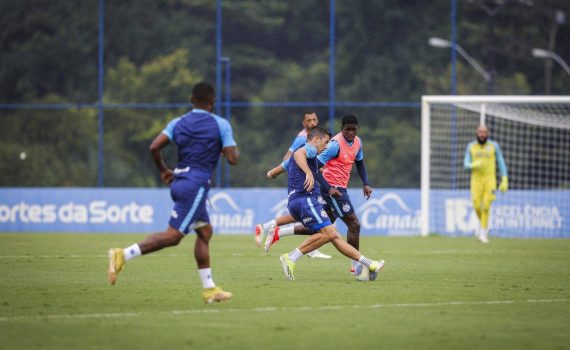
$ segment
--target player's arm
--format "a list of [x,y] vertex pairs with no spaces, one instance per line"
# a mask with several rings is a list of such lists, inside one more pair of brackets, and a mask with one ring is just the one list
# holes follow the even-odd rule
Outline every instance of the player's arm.
[[149,148],[152,157],[157,167],[160,172],[160,177],[164,184],[168,185],[172,182],[173,178],[173,172],[168,167],[165,163],[161,153],[161,150],[169,144],[173,140],[174,136],[174,128],[181,118],[179,117],[169,122],[166,127],[152,142]]
[[357,172],[362,181],[363,185],[363,195],[367,198],[365,199],[369,199],[372,192],[372,188],[369,186],[368,177],[366,169],[364,162],[362,146],[361,146],[356,156],[355,161]]
[[334,158],[338,157],[340,151],[340,147],[337,141],[335,140],[331,140],[327,145],[323,151],[317,156],[319,169],[323,167],[329,161]]
[[314,184],[314,178],[313,174],[308,165],[307,160],[307,151],[305,147],[302,147],[298,149],[292,154],[296,163],[302,171],[306,174],[306,178],[304,184],[304,188],[308,191],[312,191]]
[[494,143],[495,147],[496,159],[498,164],[499,170],[501,177],[501,182],[499,188],[500,192],[506,192],[508,189],[508,175],[507,168],[501,149],[497,142]]
[[294,151],[300,147],[305,143],[305,139],[303,137],[297,136],[292,143],[288,150],[283,157],[283,161],[290,159]]
[[232,146],[228,147],[224,147],[222,150],[222,156],[226,158],[227,162],[231,165],[237,165],[239,157],[239,151],[237,147],[238,146]]
[[288,170],[288,166],[289,164],[290,158],[285,161],[284,161],[279,165],[275,167],[267,172],[266,177],[269,179],[274,179],[278,177],[280,175]]
[[291,158],[292,154],[292,151],[288,150],[283,157],[283,160],[287,160],[287,159]]
[[150,152],[155,164],[160,172],[160,177],[164,184],[168,185],[172,182],[173,174],[172,170],[167,167],[160,151],[170,143],[170,139],[167,134],[161,133],[153,140],[149,148]]
[[237,165],[239,157],[239,152],[236,141],[234,139],[232,130],[231,125],[227,120],[217,117],[216,120],[220,128],[220,135],[222,143],[222,155],[230,165]]
[[472,158],[470,150],[471,143],[469,143],[466,148],[464,160],[464,168],[468,170],[478,169],[482,166],[481,161],[472,161]]

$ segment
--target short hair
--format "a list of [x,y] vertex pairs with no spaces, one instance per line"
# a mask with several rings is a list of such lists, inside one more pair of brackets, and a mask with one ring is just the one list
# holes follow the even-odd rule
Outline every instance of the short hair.
[[193,87],[192,94],[192,99],[199,103],[210,102],[215,96],[215,91],[212,85],[206,82],[199,82]]
[[325,128],[321,126],[317,125],[318,126],[315,126],[310,129],[309,130],[307,134],[307,141],[309,141],[318,136],[321,137],[326,136],[330,136],[330,135],[329,131]]
[[358,126],[358,121],[356,117],[357,116],[351,115],[353,114],[349,114],[342,117],[342,127],[343,127],[347,124],[357,124]]

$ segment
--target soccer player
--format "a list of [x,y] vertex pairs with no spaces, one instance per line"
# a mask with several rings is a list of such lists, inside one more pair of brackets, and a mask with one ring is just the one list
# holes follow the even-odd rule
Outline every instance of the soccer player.
[[[230,124],[224,119],[212,113],[215,99],[214,89],[209,83],[201,82],[193,87],[191,100],[194,108],[184,115],[171,121],[162,132],[155,138],[150,146],[150,151],[154,161],[160,172],[161,179],[166,185],[170,185],[170,192],[174,205],[168,226],[164,232],[153,234],[140,243],[129,246],[124,249],[114,248],[109,251],[109,260],[108,277],[111,284],[115,284],[118,274],[123,268],[126,262],[136,257],[176,245],[194,228],[197,235],[195,243],[194,253],[203,287],[202,296],[205,303],[220,302],[230,299],[232,294],[215,285],[211,272],[208,245],[213,232],[205,205],[210,185],[210,178],[218,162],[221,153],[230,165],[237,165],[239,154]],[[169,169],[165,163],[160,151],[172,142],[176,143],[178,155],[178,164],[174,170]]]
[[[291,157],[293,151],[302,146],[307,142],[307,131],[318,124],[318,118],[315,112],[311,111],[308,111],[304,113],[302,124],[304,128],[300,131],[288,150],[284,155],[283,160],[286,161]],[[291,215],[283,215],[264,224],[257,224],[255,231],[255,240],[258,247],[262,245],[260,244],[270,231],[280,226],[296,222]],[[309,234],[303,229],[302,225],[293,225],[282,228],[283,235],[292,234]],[[307,253],[308,257],[315,258],[329,259],[332,257],[317,250]]]
[[496,165],[498,164],[501,180],[499,189],[502,193],[508,191],[508,181],[507,168],[500,148],[498,143],[488,139],[489,133],[487,126],[481,125],[476,132],[477,140],[472,142],[467,145],[465,153],[464,164],[465,169],[471,170],[471,181],[470,186],[473,205],[480,223],[480,226],[476,233],[481,243],[489,243],[488,234],[488,223],[490,212],[492,202],[496,199],[495,192],[497,188]]
[[[317,156],[320,167],[326,164],[323,174],[325,179],[338,193],[326,188],[321,188],[322,196],[326,204],[324,206],[333,222],[339,217],[346,225],[348,229],[347,236],[347,242],[355,248],[359,250],[360,223],[355,213],[347,191],[352,165],[356,164],[357,171],[363,183],[363,194],[368,200],[372,192],[368,179],[366,168],[364,162],[361,139],[356,135],[359,127],[357,118],[350,114],[344,116],[342,120],[341,132],[333,137],[323,152]],[[278,226],[273,230],[269,230],[266,240],[266,250],[282,236],[292,234]],[[272,178],[283,172],[279,166],[269,171],[267,176]],[[351,273],[355,271],[359,262],[352,260]],[[297,229],[294,234],[307,234],[306,230]],[[287,166],[284,162],[280,167]]]
[[329,219],[327,214],[318,200],[314,187],[315,177],[326,188],[326,182],[318,170],[317,154],[323,151],[329,140],[329,133],[324,127],[316,126],[309,130],[306,144],[294,151],[288,167],[288,210],[294,218],[314,234],[305,239],[298,248],[289,253],[279,256],[285,274],[288,279],[294,280],[294,272],[297,260],[305,254],[318,248],[324,244],[331,242],[339,252],[348,257],[359,262],[368,268],[370,272],[370,280],[376,279],[378,273],[383,267],[385,261],[374,261],[367,258],[351,245],[344,241]]

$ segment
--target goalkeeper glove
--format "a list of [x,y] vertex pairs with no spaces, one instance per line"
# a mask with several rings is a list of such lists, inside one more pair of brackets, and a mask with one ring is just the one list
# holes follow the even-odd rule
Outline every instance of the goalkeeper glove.
[[470,165],[471,169],[477,169],[481,168],[482,164],[482,161],[478,160],[476,161],[475,161]]
[[499,190],[504,193],[505,192],[508,190],[508,178],[507,176],[503,176],[501,179],[501,184],[500,182]]

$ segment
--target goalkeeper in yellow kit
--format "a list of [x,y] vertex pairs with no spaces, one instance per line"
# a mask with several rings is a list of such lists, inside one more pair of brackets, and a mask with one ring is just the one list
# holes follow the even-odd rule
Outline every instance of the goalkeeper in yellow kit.
[[508,191],[508,181],[507,168],[500,148],[497,142],[488,139],[489,132],[486,126],[482,125],[477,128],[477,140],[468,144],[465,152],[464,165],[465,168],[471,170],[471,196],[474,208],[480,221],[480,228],[478,231],[478,239],[484,243],[488,243],[488,224],[491,204],[495,199],[495,192],[497,188],[497,183],[496,166],[498,165],[501,178],[499,189],[502,193]]

